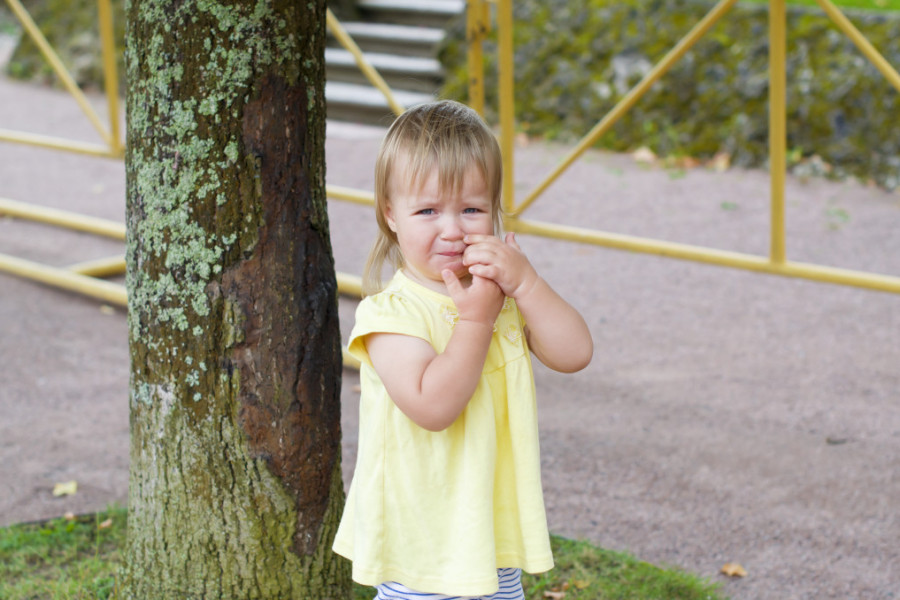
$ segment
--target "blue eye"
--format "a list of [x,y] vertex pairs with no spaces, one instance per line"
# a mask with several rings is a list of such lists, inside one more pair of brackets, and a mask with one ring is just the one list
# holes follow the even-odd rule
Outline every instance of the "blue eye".
[[481,209],[475,208],[467,208],[463,210],[464,214],[476,214],[482,212]]
[[434,213],[434,209],[428,208],[427,209],[423,209],[417,212],[417,214],[426,215],[433,215]]

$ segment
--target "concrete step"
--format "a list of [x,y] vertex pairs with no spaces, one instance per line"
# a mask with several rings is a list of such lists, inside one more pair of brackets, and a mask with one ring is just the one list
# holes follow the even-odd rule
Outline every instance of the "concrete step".
[[[409,56],[433,57],[437,46],[445,38],[445,32],[443,28],[426,27],[414,25],[399,25],[384,23],[349,22],[341,24],[354,41],[364,52],[393,53]],[[333,37],[329,36],[329,44],[333,47],[340,47]]]
[[[441,64],[433,58],[425,58],[366,52],[365,57],[392,89],[420,92],[433,93],[438,90],[443,79],[443,70]],[[358,67],[354,58],[350,52],[341,48],[325,48],[326,80],[367,85],[368,81]]]
[[447,26],[451,20],[463,14],[465,9],[465,0],[357,0],[357,7],[363,19],[369,22],[382,22],[398,24],[405,24],[443,28]]
[[[407,107],[434,99],[443,81],[443,70],[434,57],[436,48],[443,38],[445,29],[454,18],[464,18],[465,0],[356,0],[360,21],[344,23],[344,27],[366,54],[367,58],[389,85],[400,103]],[[394,116],[382,94],[369,84],[356,65],[352,55],[332,42],[326,50],[326,97],[328,118],[387,126],[393,121]]]
[[[328,80],[325,86],[325,93],[327,108],[327,118],[331,119],[388,126],[392,123],[395,117],[383,95],[376,89],[370,86],[366,86]],[[434,94],[397,90],[392,90],[398,102],[405,107],[409,107],[434,100]]]

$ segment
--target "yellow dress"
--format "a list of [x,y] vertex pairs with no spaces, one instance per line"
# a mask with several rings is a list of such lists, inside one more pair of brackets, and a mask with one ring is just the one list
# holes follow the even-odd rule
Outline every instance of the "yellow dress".
[[358,307],[348,350],[362,362],[358,458],[345,509],[334,544],[334,551],[353,561],[353,580],[367,586],[393,580],[418,591],[458,595],[487,595],[498,591],[497,568],[520,568],[533,574],[551,569],[553,565],[542,495],[536,401],[531,361],[523,331],[524,321],[513,300],[508,298],[497,320],[482,375],[471,400],[456,421],[444,431],[430,432],[418,426],[402,413],[390,399],[372,367],[365,345],[365,335],[377,332],[404,334],[426,339],[439,354],[447,345],[458,316],[450,297],[425,288],[398,272],[384,291],[364,299]]

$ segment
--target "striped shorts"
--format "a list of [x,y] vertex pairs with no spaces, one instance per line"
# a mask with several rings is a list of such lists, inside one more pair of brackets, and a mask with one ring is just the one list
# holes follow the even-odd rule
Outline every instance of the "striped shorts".
[[374,600],[524,600],[524,593],[521,582],[521,569],[515,568],[504,568],[498,569],[499,587],[498,591],[488,596],[473,597],[469,596],[449,596],[437,593],[424,593],[415,591],[395,582],[386,582],[376,586],[377,595]]

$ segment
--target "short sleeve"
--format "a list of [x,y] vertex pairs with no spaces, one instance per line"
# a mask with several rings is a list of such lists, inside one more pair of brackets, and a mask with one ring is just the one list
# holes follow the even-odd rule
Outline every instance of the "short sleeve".
[[375,295],[364,298],[357,307],[354,326],[351,332],[348,347],[349,353],[363,363],[372,366],[365,344],[365,336],[372,333],[391,333],[411,336],[420,338],[431,343],[427,315],[419,304],[401,293],[394,292],[389,289]]

